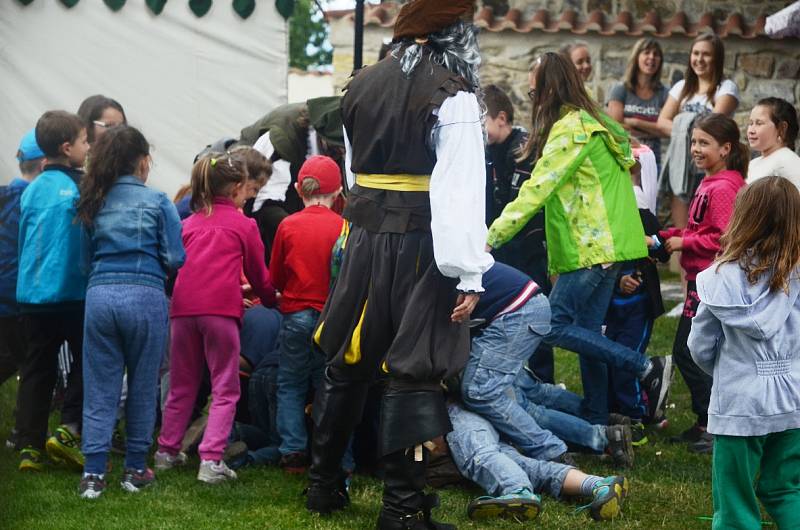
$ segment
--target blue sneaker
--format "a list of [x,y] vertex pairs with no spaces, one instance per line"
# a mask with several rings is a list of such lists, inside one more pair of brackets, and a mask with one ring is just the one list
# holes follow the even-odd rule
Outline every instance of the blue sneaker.
[[622,476],[610,476],[601,480],[593,489],[592,503],[579,507],[576,512],[584,511],[588,509],[593,519],[600,521],[613,519],[620,515],[623,502],[628,493],[628,482],[626,478]]
[[531,520],[537,517],[541,509],[541,498],[525,487],[509,494],[497,497],[483,496],[473,500],[468,506],[467,513],[469,518],[475,520],[482,520],[503,517],[515,518],[522,520]]

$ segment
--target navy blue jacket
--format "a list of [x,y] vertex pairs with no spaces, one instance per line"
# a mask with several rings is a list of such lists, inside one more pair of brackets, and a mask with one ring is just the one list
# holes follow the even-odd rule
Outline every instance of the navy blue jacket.
[[25,180],[16,178],[6,186],[0,187],[0,317],[13,316],[18,314],[18,308],[16,300],[16,289],[18,269],[18,252],[20,205],[21,195],[29,183]]

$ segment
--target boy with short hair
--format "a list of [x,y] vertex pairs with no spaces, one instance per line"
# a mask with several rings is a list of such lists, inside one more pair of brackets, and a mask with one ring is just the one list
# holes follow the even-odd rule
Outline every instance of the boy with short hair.
[[78,116],[62,111],[48,111],[37,121],[35,137],[48,162],[37,179],[29,185],[22,195],[19,237],[19,269],[16,296],[24,322],[28,353],[20,368],[21,379],[17,399],[17,447],[21,449],[19,470],[43,470],[42,452],[44,448],[52,393],[57,377],[59,349],[64,342],[68,343],[73,357],[61,417],[61,424],[45,446],[49,455],[55,462],[65,462],[76,468],[82,468],[84,459],[80,451],[80,429],[82,414],[82,369],[81,364],[84,306],[87,277],[85,238],[81,225],[75,222],[78,186],[89,148],[85,126]]
[[28,185],[41,172],[45,158],[35,139],[35,131],[31,130],[23,136],[17,154],[21,176],[12,180],[7,186],[0,187],[0,385],[16,373],[25,355],[25,343],[22,331],[20,315],[16,299],[16,288],[18,268],[18,243],[21,195]]
[[327,299],[330,286],[332,249],[342,230],[343,219],[330,209],[341,190],[341,173],[339,167],[331,158],[324,156],[313,156],[304,163],[299,172],[296,189],[304,204],[304,209],[285,218],[278,227],[271,252],[270,269],[274,285],[281,293],[279,309],[284,316],[281,333],[277,399],[277,426],[281,439],[281,468],[290,473],[304,473],[308,465],[307,448],[307,436],[304,411],[309,388],[317,389],[322,379],[325,362],[325,355],[312,344],[312,333]]

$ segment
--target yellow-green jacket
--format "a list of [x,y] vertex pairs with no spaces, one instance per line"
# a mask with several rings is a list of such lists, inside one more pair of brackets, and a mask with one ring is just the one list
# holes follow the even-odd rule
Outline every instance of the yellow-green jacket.
[[545,208],[548,261],[550,274],[564,273],[599,264],[620,262],[646,257],[647,249],[629,172],[634,163],[627,135],[618,123],[604,115],[602,124],[587,112],[564,106],[561,111],[561,118],[554,124],[531,176],[521,187],[518,197],[508,205],[490,227],[487,242],[494,248],[498,248],[510,240],[541,207]]

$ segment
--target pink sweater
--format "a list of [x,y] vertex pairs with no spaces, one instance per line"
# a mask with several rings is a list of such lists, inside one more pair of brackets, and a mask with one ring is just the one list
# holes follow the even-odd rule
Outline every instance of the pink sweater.
[[686,273],[686,280],[695,280],[697,274],[711,265],[720,249],[720,238],[727,226],[733,212],[736,197],[739,190],[746,185],[744,179],[738,171],[730,170],[723,170],[702,180],[694,195],[690,207],[687,227],[683,229],[673,228],[660,232],[659,236],[665,239],[674,236],[683,237],[683,247],[680,263]]
[[208,215],[203,211],[193,214],[183,222],[182,238],[186,253],[186,260],[178,275],[173,294],[170,315],[174,317],[205,315],[232,316],[240,320],[243,315],[242,293],[240,279],[242,269],[254,291],[261,299],[263,304],[270,307],[275,305],[275,290],[271,282],[269,273],[264,263],[264,248],[255,221],[244,216],[229,198],[216,197],[214,201],[212,214]]

